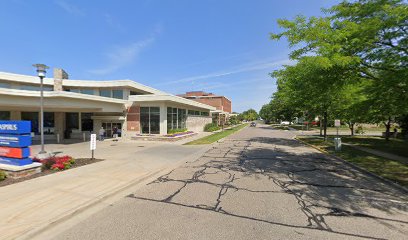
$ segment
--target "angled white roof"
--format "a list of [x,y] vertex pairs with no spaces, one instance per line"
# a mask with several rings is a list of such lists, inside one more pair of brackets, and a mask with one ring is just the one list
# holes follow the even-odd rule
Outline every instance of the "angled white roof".
[[159,95],[153,94],[155,95],[133,95],[129,96],[129,101],[134,102],[152,102],[165,101],[183,104],[194,107],[212,111],[217,109],[215,107],[205,104],[194,101],[180,97],[174,95],[168,94],[163,94]]
[[[70,87],[96,87],[94,88],[102,87],[100,88],[107,87],[127,87],[133,89],[141,90],[148,93],[157,94],[165,94],[165,92],[147,86],[128,79],[124,80],[81,80],[63,79],[63,86]],[[0,72],[0,80],[32,84],[41,84],[37,76],[34,76],[18,74],[2,72]],[[54,78],[44,78],[44,85],[54,85]]]

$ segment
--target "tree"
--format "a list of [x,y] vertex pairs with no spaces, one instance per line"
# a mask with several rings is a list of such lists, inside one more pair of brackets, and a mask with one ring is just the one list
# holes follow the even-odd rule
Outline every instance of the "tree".
[[[302,16],[296,17],[293,21],[285,20],[278,20],[279,25],[285,29],[282,33],[271,34],[271,38],[277,40],[285,36],[291,47],[298,46],[295,50],[291,52],[290,57],[299,62],[295,65],[303,64],[305,57],[321,63],[321,67],[316,64],[308,66],[314,68],[315,76],[320,78],[330,76],[328,82],[334,81],[334,76],[340,77],[337,81],[341,82],[341,86],[347,89],[346,84],[357,85],[364,81],[364,89],[359,92],[365,96],[360,99],[354,99],[362,102],[340,107],[351,110],[347,113],[359,112],[364,105],[368,108],[365,113],[369,122],[377,122],[384,121],[387,128],[386,138],[388,138],[392,121],[398,116],[408,114],[408,33],[408,6],[403,0],[360,0],[351,2],[344,1],[324,11],[329,15],[325,17],[312,17],[308,19]],[[307,101],[304,107],[321,110],[333,105],[335,100],[326,95],[326,90],[333,93],[332,88],[337,88],[339,85],[330,83],[319,86],[313,90],[323,94],[319,98],[323,101],[328,100],[330,103],[322,102],[320,107],[310,105]],[[302,82],[308,82],[308,80],[297,78]],[[343,116],[350,119],[356,116]],[[306,85],[299,82],[300,87]],[[307,70],[304,66],[299,69]],[[324,117],[328,112],[324,111]]]
[[245,111],[239,115],[242,120],[253,121],[259,118],[258,114],[255,109],[250,109],[246,111]]
[[290,66],[285,66],[283,70],[274,71],[273,76],[277,79],[278,87],[278,92],[274,95],[281,97],[286,97],[291,104],[291,110],[298,109],[297,112],[308,112],[310,115],[315,114],[323,118],[323,134],[326,139],[327,135],[327,127],[329,115],[336,111],[338,107],[338,103],[341,97],[343,90],[350,80],[350,74],[348,69],[341,66],[329,64],[323,60],[326,60],[318,56],[307,56],[299,59],[296,65]]

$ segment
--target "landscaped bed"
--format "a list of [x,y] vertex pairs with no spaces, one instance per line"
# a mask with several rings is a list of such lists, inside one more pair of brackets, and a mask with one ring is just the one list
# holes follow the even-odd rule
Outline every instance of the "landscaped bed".
[[[68,169],[63,170],[59,169],[65,164],[59,165],[61,164],[56,164],[52,170],[52,165],[50,166],[51,168],[42,167],[42,172],[25,177],[15,179],[11,178],[5,178],[4,180],[0,180],[0,187],[16,183],[25,181],[31,179],[47,175],[62,171],[67,171]],[[87,165],[101,161],[103,160],[101,159],[80,158],[74,160],[74,163],[71,163],[69,168],[75,168]]]
[[150,134],[150,135],[138,134],[135,136],[130,138],[133,140],[155,141],[166,141],[171,142],[176,141],[193,136],[197,134],[197,133],[191,131],[188,131],[184,132],[179,132],[171,134],[163,135],[154,135]]
[[341,151],[335,151],[334,148],[333,139],[329,138],[326,142],[320,137],[302,137],[298,136],[298,139],[312,145],[316,147],[340,158],[356,165],[368,171],[392,181],[400,184],[404,186],[408,186],[408,165],[402,162],[387,159],[356,149],[346,145],[342,145]]

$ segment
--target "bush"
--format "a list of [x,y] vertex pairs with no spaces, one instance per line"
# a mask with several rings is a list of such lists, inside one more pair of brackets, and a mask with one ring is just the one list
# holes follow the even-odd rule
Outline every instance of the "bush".
[[35,161],[40,162],[43,164],[42,168],[45,169],[59,170],[63,170],[71,168],[72,164],[76,163],[75,162],[74,158],[73,158],[70,156],[63,156],[59,157],[52,157],[45,159],[41,160],[37,159],[32,159]]
[[356,130],[355,131],[356,134],[363,134],[366,132],[364,131],[362,126],[358,126]]
[[5,178],[7,177],[5,172],[0,170],[0,181],[5,180],[3,179],[7,179]]
[[208,123],[210,124],[206,124],[204,128],[204,131],[207,132],[211,132],[219,130],[220,128],[217,124],[213,123]]
[[178,129],[168,129],[167,133],[170,134],[180,133],[183,132],[187,132],[187,128],[180,128],[182,129],[176,128]]

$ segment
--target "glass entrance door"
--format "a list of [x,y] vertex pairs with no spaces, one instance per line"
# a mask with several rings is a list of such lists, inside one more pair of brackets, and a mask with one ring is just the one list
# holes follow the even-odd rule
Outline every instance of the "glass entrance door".
[[105,130],[105,137],[108,138],[112,138],[114,134],[118,134],[118,138],[119,136],[120,138],[121,134],[122,123],[112,122],[102,122],[102,126]]
[[141,107],[140,121],[141,127],[141,133],[144,134],[160,134],[160,108],[158,107]]

